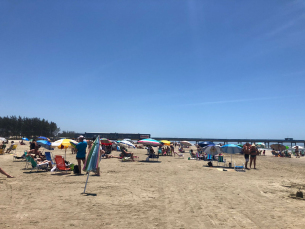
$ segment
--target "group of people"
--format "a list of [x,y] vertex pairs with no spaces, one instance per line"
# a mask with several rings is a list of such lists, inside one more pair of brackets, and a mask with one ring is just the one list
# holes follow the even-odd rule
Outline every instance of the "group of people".
[[[253,162],[254,168],[255,170],[256,168],[256,158],[259,153],[256,146],[254,145],[249,144],[251,143],[245,143],[247,144],[243,145],[242,153],[244,154],[245,160],[245,169],[251,169]],[[248,168],[248,167],[249,157],[250,159],[250,168]]]

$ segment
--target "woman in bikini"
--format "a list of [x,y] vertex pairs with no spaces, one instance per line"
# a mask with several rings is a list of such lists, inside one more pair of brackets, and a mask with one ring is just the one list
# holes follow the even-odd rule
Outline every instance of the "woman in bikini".
[[251,146],[250,155],[250,169],[252,165],[252,160],[254,164],[254,169],[256,169],[256,157],[258,153],[258,151],[256,147],[255,146]]

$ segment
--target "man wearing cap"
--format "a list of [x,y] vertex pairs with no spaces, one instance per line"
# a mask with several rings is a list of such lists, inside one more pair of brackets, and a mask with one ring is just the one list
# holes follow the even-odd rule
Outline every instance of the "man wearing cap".
[[76,146],[77,151],[76,158],[78,162],[79,174],[81,174],[81,162],[82,160],[84,165],[85,164],[86,150],[87,146],[87,142],[83,140],[85,139],[84,138],[81,134],[81,136],[79,136],[79,142]]

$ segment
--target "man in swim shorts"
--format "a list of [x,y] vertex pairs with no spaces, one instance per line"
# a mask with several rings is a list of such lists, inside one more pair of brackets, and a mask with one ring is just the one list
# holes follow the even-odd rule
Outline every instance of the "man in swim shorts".
[[82,160],[84,165],[85,164],[86,150],[87,146],[87,142],[85,140],[84,142],[84,137],[81,135],[79,138],[79,142],[76,146],[77,151],[76,158],[78,162],[79,174],[81,174],[81,162]]

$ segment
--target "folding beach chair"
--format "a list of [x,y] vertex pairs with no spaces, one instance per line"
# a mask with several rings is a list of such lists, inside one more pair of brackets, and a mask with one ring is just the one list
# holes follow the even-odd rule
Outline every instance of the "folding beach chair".
[[192,159],[197,159],[196,155],[194,156],[191,152],[190,150],[189,153],[190,155],[189,160]]
[[197,160],[203,160],[204,157],[197,152],[196,155]]
[[212,161],[213,159],[212,155],[211,154],[207,154],[206,159],[205,157],[205,161]]
[[48,171],[48,165],[50,164],[46,163],[38,164],[37,163],[31,156],[27,155],[26,157],[26,159],[27,157],[30,162],[32,166],[32,167],[31,171],[36,168],[38,172],[39,169]]
[[218,156],[217,166],[219,166],[220,163],[223,163],[225,167],[226,163],[226,158],[225,160],[223,156]]
[[45,152],[45,154],[46,160],[51,161],[52,165],[53,165],[57,164],[53,161],[53,155],[52,157],[51,152]]
[[26,160],[26,156],[27,152],[26,150],[22,156],[17,156],[16,152],[13,156],[13,161],[20,160]]
[[245,172],[245,165],[244,164],[241,166],[237,166],[234,162],[234,167],[235,171],[241,171]]
[[[61,155],[56,155],[55,157],[56,167],[56,171],[64,171],[66,172],[71,171],[70,167],[66,166],[64,159]],[[79,169],[81,169],[80,167]]]

